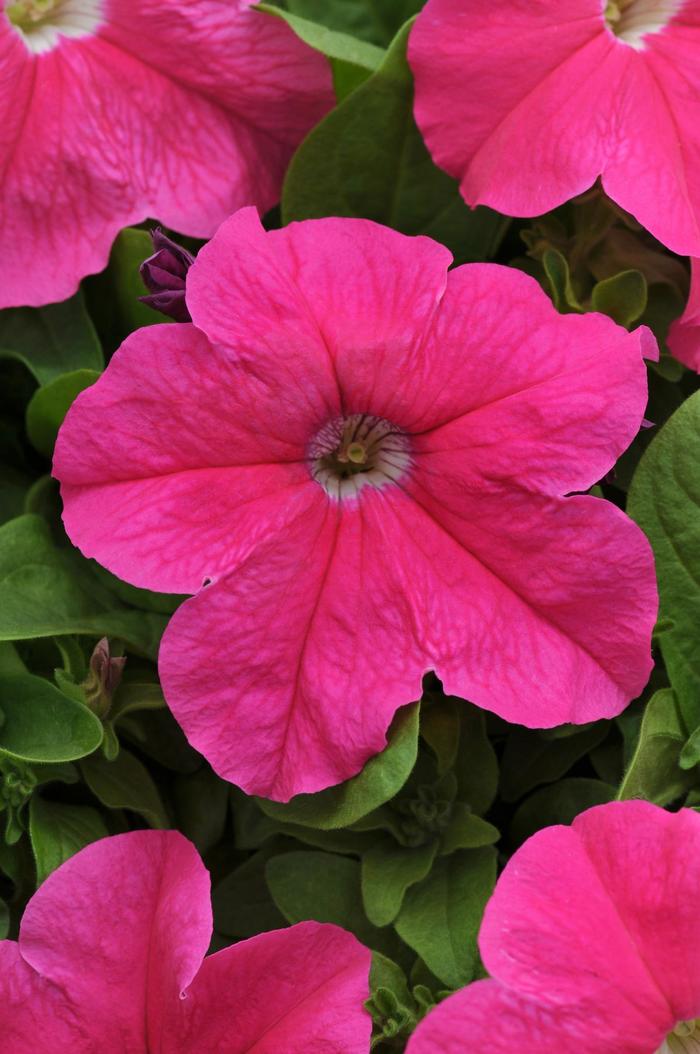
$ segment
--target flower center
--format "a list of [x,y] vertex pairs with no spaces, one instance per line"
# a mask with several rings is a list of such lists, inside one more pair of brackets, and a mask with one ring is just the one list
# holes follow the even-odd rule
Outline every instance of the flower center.
[[644,37],[649,34],[658,32],[664,28],[683,5],[684,0],[603,0],[605,23],[619,39],[638,50],[644,49]]
[[410,446],[408,436],[396,426],[382,418],[366,414],[354,414],[349,416],[336,418],[327,423],[314,438],[309,448],[312,477],[336,500],[354,497],[364,485],[371,485],[378,488],[401,479],[410,464]]
[[59,44],[61,36],[78,38],[93,34],[102,20],[101,9],[101,0],[11,0],[5,1],[4,10],[10,24],[22,39],[29,51],[38,54],[49,51]]
[[680,1022],[667,1037],[656,1054],[700,1054],[700,1019]]

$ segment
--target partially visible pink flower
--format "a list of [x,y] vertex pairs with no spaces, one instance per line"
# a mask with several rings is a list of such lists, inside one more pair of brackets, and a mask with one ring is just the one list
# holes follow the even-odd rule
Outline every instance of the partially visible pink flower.
[[509,215],[532,216],[546,212],[589,188],[600,175],[606,194],[632,214],[666,246],[681,254],[700,254],[700,0],[453,0],[428,0],[414,27],[409,44],[409,60],[416,78],[415,116],[436,162],[461,181],[462,194],[470,205],[485,204]]
[[700,1052],[700,816],[687,808],[673,815],[645,801],[601,805],[580,815],[570,827],[550,827],[531,837],[509,862],[486,909],[479,942],[483,962],[492,979],[471,985],[447,999],[424,1020],[409,1043],[408,1054],[463,1054],[465,1050],[505,1054],[693,1054]]
[[513,268],[471,264],[449,272],[450,253],[430,239],[407,237],[365,220],[312,220],[265,234],[253,210],[244,210],[225,223],[188,271],[186,299],[194,324],[144,328],[128,338],[96,385],[77,397],[56,444],[54,471],[62,486],[66,530],[77,545],[127,581],[153,589],[198,594],[180,607],[164,635],[158,663],[166,698],[189,739],[223,776],[251,792],[282,799],[348,779],[382,746],[395,709],[420,696],[423,673],[435,669],[448,691],[530,727],[616,715],[643,688],[651,668],[650,640],[657,604],[653,559],[645,536],[618,508],[589,496],[563,497],[601,479],[639,430],[646,402],[646,374],[639,349],[655,344],[646,330],[629,334],[603,315],[560,316],[535,281]]
[[671,324],[667,340],[668,345],[674,356],[691,369],[700,372],[700,259],[694,258],[691,262],[691,282],[689,298],[683,315]]
[[185,234],[207,238],[232,210],[251,203],[265,210],[276,202],[287,161],[302,138],[332,105],[331,77],[325,58],[302,43],[282,20],[250,10],[254,0],[0,0],[0,307],[43,304],[69,297],[82,277],[105,266],[112,241],[121,227],[152,217]]
[[368,1054],[372,1020],[362,1007],[367,997],[371,954],[348,933],[336,927],[312,922],[260,935],[204,958],[211,940],[212,926],[208,875],[194,847],[177,832],[138,831],[97,841],[70,859],[46,880],[25,909],[18,942],[0,940],[0,1033],[2,1054],[269,1054]]

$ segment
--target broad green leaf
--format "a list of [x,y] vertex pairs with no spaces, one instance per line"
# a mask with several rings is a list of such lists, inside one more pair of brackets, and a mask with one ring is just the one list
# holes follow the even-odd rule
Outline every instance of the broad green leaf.
[[424,0],[286,0],[285,6],[293,13],[351,35],[383,46],[389,43],[406,20],[419,11],[423,5]]
[[452,807],[449,823],[441,837],[440,846],[440,855],[445,855],[453,852],[458,849],[470,849],[490,845],[498,841],[501,835],[497,828],[472,812],[470,806],[462,802],[455,802]]
[[102,370],[104,366],[103,356],[96,333],[86,309],[82,295],[78,293],[68,300],[40,308],[14,308],[0,312],[0,357],[12,357],[22,362],[42,386],[63,374],[80,369]]
[[284,222],[327,216],[358,216],[381,222],[409,235],[426,234],[450,247],[458,262],[488,258],[495,252],[510,221],[486,208],[469,209],[461,198],[457,184],[433,164],[413,118],[413,82],[405,56],[409,27],[405,26],[397,36],[379,70],[350,95],[313,130],[296,153],[289,168],[283,192],[282,207]]
[[10,922],[10,917],[8,905],[1,897],[0,900],[0,940],[3,940],[7,938],[9,932]]
[[284,19],[297,36],[311,47],[333,60],[355,68],[361,76],[373,72],[381,65],[385,55],[384,50],[347,33],[333,29],[321,23],[281,9],[269,3],[259,3],[256,10]]
[[538,789],[520,805],[513,818],[510,829],[510,837],[515,844],[520,845],[536,832],[544,827],[560,824],[569,825],[578,814],[593,806],[610,802],[615,798],[615,788],[599,780],[585,778],[571,777]]
[[409,887],[426,877],[431,867],[437,851],[437,840],[412,848],[406,848],[388,840],[363,854],[361,865],[361,879],[363,904],[369,921],[379,927],[388,925],[395,919],[400,910],[405,894]]
[[33,482],[32,477],[20,469],[7,465],[0,465],[0,525],[22,514],[27,493]]
[[2,641],[0,644],[0,675],[4,676],[21,674],[28,672],[25,664],[20,657],[15,646],[11,643]]
[[0,676],[0,753],[21,761],[40,762],[61,762],[74,760],[92,753],[101,744],[103,732],[101,723],[85,706],[66,696],[45,679],[28,674]]
[[381,753],[370,759],[358,776],[344,783],[316,794],[299,795],[286,804],[259,799],[260,808],[270,817],[288,823],[294,823],[326,830],[348,826],[394,796],[406,781],[415,763],[418,749],[419,707],[417,703],[401,709],[397,714],[388,733],[388,746]]
[[79,393],[94,383],[100,375],[96,370],[82,369],[61,375],[42,387],[38,388],[28,405],[26,413],[26,426],[29,439],[38,451],[48,457],[52,456],[57,434],[68,410]]
[[[54,870],[85,846],[101,838],[108,836],[109,832],[99,813],[91,807],[65,804],[47,801],[35,794],[30,803],[30,837],[35,861],[38,886],[42,883]],[[105,895],[110,896],[107,889]]]
[[112,247],[107,274],[121,321],[126,330],[130,332],[142,327],[169,321],[166,317],[139,301],[139,297],[146,295],[148,291],[140,278],[140,264],[154,253],[152,240],[147,231],[136,228],[125,228],[118,235]]
[[448,697],[433,703],[423,703],[421,708],[420,727],[421,738],[428,744],[436,758],[438,775],[441,776],[453,767],[456,760],[460,742],[460,720],[459,707],[460,701],[452,697]]
[[694,730],[683,747],[679,760],[680,767],[685,770],[691,769],[700,763],[700,727]]
[[501,793],[506,802],[514,802],[539,784],[553,782],[564,776],[574,763],[600,743],[608,733],[608,727],[603,721],[560,739],[548,739],[537,732],[522,728],[515,728],[509,735],[501,762]]
[[463,850],[437,860],[428,877],[407,892],[401,911],[395,922],[395,928],[404,941],[417,952],[432,972],[449,988],[458,988],[472,981],[477,966],[478,956],[476,941],[485,905],[491,894],[496,879],[496,853],[491,847],[473,850]]
[[287,921],[274,902],[265,879],[265,868],[270,857],[279,853],[279,846],[271,845],[250,857],[215,886],[212,898],[215,930],[236,939],[246,939],[262,932],[283,928]]
[[633,477],[628,496],[627,511],[646,533],[654,551],[660,595],[660,619],[668,620],[666,629],[659,634],[659,645],[687,727],[691,730],[700,724],[700,556],[700,391],[687,399],[659,431],[644,454]]
[[647,705],[642,722],[637,746],[618,793],[618,799],[643,798],[662,806],[670,803],[687,791],[697,781],[694,774],[679,767],[680,755],[687,738],[687,734],[673,690],[666,688],[656,692]]
[[629,327],[643,315],[646,309],[648,296],[646,277],[639,270],[627,270],[596,284],[592,291],[591,305],[593,310],[607,315],[620,325]]
[[292,924],[309,919],[336,924],[355,934],[362,943],[371,948],[382,952],[392,958],[396,958],[397,940],[391,930],[377,928],[369,922],[362,907],[360,863],[355,860],[325,852],[302,851],[282,854],[270,859],[266,867],[266,879],[274,901],[287,920]]
[[163,615],[128,608],[97,580],[89,565],[75,549],[58,549],[52,540],[48,524],[39,516],[25,515],[0,526],[0,590],[3,600],[0,610],[0,640],[20,640],[69,634],[112,637],[124,640],[131,649],[154,658],[167,620]]
[[203,855],[216,845],[223,837],[229,812],[230,786],[215,775],[208,766],[204,766],[194,773],[180,776],[173,784],[173,803],[177,818],[177,828],[195,844],[199,852]]
[[82,760],[80,767],[83,778],[92,792],[103,805],[110,809],[125,809],[140,814],[152,828],[166,829],[172,825],[158,790],[148,769],[133,754],[122,748],[114,760],[108,760],[100,754],[95,754]]
[[455,763],[455,772],[458,782],[457,797],[460,801],[468,803],[474,813],[481,815],[488,811],[496,796],[499,779],[499,768],[496,754],[487,734],[485,716],[484,712],[471,704],[461,700],[457,700],[460,718],[459,746]]
[[552,299],[557,310],[562,313],[579,312],[583,310],[579,303],[572,286],[568,262],[564,256],[557,249],[549,248],[543,253],[542,262],[550,287]]

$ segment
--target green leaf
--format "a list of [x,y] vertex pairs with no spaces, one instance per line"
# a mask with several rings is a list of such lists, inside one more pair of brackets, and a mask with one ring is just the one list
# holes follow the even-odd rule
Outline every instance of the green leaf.
[[102,370],[105,365],[96,333],[86,309],[82,295],[78,293],[68,300],[40,308],[14,308],[0,312],[0,357],[10,357],[22,361],[42,386],[63,374],[80,369]]
[[472,812],[468,804],[461,802],[455,802],[452,807],[449,823],[441,837],[440,850],[441,855],[449,854],[458,849],[470,849],[490,845],[498,841],[501,835],[497,828]]
[[381,753],[370,759],[358,776],[344,783],[313,795],[307,794],[299,795],[286,804],[259,799],[260,808],[269,816],[283,822],[294,823],[326,830],[348,826],[391,798],[400,790],[410,774],[417,757],[419,720],[419,704],[415,703],[397,712],[388,734],[388,746]]
[[522,728],[514,728],[508,738],[501,762],[501,793],[506,802],[514,802],[539,784],[554,782],[566,774],[573,764],[600,743],[608,733],[609,726],[602,722],[561,738],[549,740],[537,732]]
[[572,286],[568,262],[559,250],[548,247],[542,255],[542,262],[550,287],[552,299],[557,310],[562,313],[579,312],[583,310],[576,296]]
[[496,754],[487,734],[485,716],[484,712],[471,704],[458,699],[460,722],[459,746],[455,763],[455,772],[458,783],[457,796],[460,801],[468,803],[474,813],[482,816],[490,808],[496,796],[499,779],[499,769]]
[[679,768],[680,755],[687,738],[686,732],[673,690],[666,688],[656,692],[647,705],[642,722],[637,746],[618,793],[618,801],[633,798],[644,798],[658,805],[667,805],[690,789],[695,781],[694,774]]
[[432,972],[451,989],[461,987],[473,979],[478,960],[477,937],[485,905],[491,894],[496,879],[496,854],[492,848],[463,850],[437,860],[429,876],[422,882],[409,890],[395,924],[396,929],[405,942],[418,953]]
[[569,825],[578,814],[594,806],[612,801],[615,797],[615,788],[599,780],[584,778],[572,777],[538,789],[523,802],[514,815],[510,829],[511,840],[518,846],[537,831],[545,827],[560,824]]
[[312,131],[296,153],[289,168],[283,192],[282,207],[284,222],[327,216],[358,216],[381,222],[409,235],[426,234],[450,247],[458,262],[488,258],[495,252],[510,221],[486,208],[469,209],[461,198],[457,184],[433,164],[413,118],[413,83],[405,55],[409,26],[405,26],[397,36],[379,70],[350,95]]
[[238,939],[246,939],[260,933],[285,927],[287,921],[274,902],[265,880],[265,868],[270,857],[280,852],[278,846],[270,846],[253,855],[215,886],[212,897],[215,929],[219,932]]
[[388,44],[402,25],[423,6],[423,0],[332,0],[286,0],[286,7],[293,13],[351,35],[383,45]]
[[68,410],[79,393],[93,384],[100,375],[97,371],[83,369],[62,375],[37,390],[28,404],[26,414],[26,426],[29,439],[38,451],[48,457],[52,456],[57,434]]
[[420,729],[421,736],[429,746],[436,758],[438,775],[442,776],[455,765],[460,741],[460,718],[459,709],[460,701],[453,697],[447,697],[432,704],[422,704],[421,710]]
[[53,543],[48,524],[39,516],[25,515],[0,526],[0,592],[4,598],[0,610],[0,640],[23,640],[68,634],[84,634],[92,636],[107,636],[123,640],[133,649],[155,659],[159,641],[167,621],[166,617],[153,613],[129,609],[98,581],[89,564],[73,549],[58,549]]
[[281,9],[268,3],[258,3],[256,10],[282,18],[302,41],[331,59],[337,60],[366,73],[375,71],[381,64],[385,56],[384,50],[347,33],[332,29],[327,26]]
[[21,761],[40,762],[59,762],[75,760],[91,753],[101,744],[103,733],[101,722],[86,707],[66,696],[45,679],[28,674],[0,676],[0,753]]
[[591,305],[593,310],[607,315],[620,325],[629,327],[643,315],[646,309],[648,296],[646,277],[639,270],[627,270],[597,283],[592,291]]
[[164,830],[172,825],[158,790],[148,770],[134,755],[122,748],[114,760],[108,760],[100,754],[94,754],[82,761],[80,767],[83,778],[92,792],[102,804],[111,809],[126,809],[142,815],[151,827]]
[[362,908],[360,863],[355,860],[325,852],[302,851],[282,854],[271,858],[266,867],[266,879],[274,901],[287,920],[292,924],[309,919],[338,925],[353,933],[367,946],[394,958],[397,944],[395,936],[390,930],[381,930],[370,923]]
[[173,784],[173,801],[176,812],[178,829],[195,844],[199,852],[203,855],[216,845],[223,837],[229,812],[230,786],[215,775],[208,766],[204,766],[195,773],[181,776]]
[[700,535],[700,391],[686,400],[659,431],[644,454],[633,477],[628,498],[627,511],[646,533],[654,551],[660,595],[660,618],[669,620],[671,627],[659,634],[659,645],[687,727],[693,729],[700,724]]
[[139,328],[169,321],[166,317],[139,301],[139,297],[149,293],[140,276],[140,264],[154,253],[153,243],[147,231],[130,227],[122,230],[116,238],[111,251],[107,274],[120,319],[127,331],[131,332]]
[[107,836],[109,832],[98,812],[93,808],[46,801],[35,794],[30,803],[30,837],[36,865],[37,885],[41,884],[53,871],[82,848],[94,841]]
[[0,940],[5,940],[9,934],[10,920],[9,908],[5,901],[0,897]]
[[700,727],[694,730],[683,747],[679,760],[680,767],[684,770],[690,770],[700,763]]
[[390,924],[399,912],[406,892],[410,887],[424,878],[429,872],[436,854],[437,841],[428,842],[419,847],[405,848],[388,840],[365,852],[362,858],[361,869],[362,898],[367,916],[373,924],[380,927]]

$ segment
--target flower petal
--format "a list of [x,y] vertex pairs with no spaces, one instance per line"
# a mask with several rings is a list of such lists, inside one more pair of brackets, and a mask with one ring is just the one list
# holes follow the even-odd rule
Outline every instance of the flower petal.
[[616,126],[609,116],[616,95],[621,91],[632,50],[618,45],[603,25],[601,0],[574,0],[553,6],[548,0],[511,0],[495,5],[476,0],[428,0],[409,38],[409,60],[416,78],[415,116],[435,161],[461,182],[462,193],[470,205],[485,204],[507,214],[534,217],[591,187],[603,167]]
[[420,387],[420,409],[409,427],[422,433],[413,440],[416,451],[449,450],[454,457],[455,472],[477,472],[487,479],[510,480],[553,494],[586,489],[603,477],[639,431],[647,400],[647,379],[641,353],[648,352],[643,329],[630,334],[602,315],[559,315],[535,280],[510,267],[471,264],[451,271],[446,293],[423,349],[426,373],[431,380]]
[[122,227],[153,215],[186,234],[208,236],[231,211],[250,200],[267,209],[276,199],[285,166],[295,145],[331,105],[330,79],[324,58],[303,45],[280,20],[240,8],[236,13],[222,0],[193,0],[185,6],[174,0],[152,0],[148,4],[109,0],[105,23],[94,36],[62,40],[54,49],[38,56],[30,53],[5,17],[0,23],[0,135],[0,169],[4,174],[0,199],[0,307],[43,304],[70,296],[83,276],[104,267],[113,238]]
[[[19,950],[24,963],[62,992],[62,1015],[70,1022],[72,1014],[99,1049],[142,1049],[145,1029],[147,1045],[159,1050],[161,1031],[168,1014],[175,1012],[181,992],[189,986],[199,968],[210,941],[212,929],[208,875],[193,845],[176,832],[139,831],[104,839],[87,847],[50,875],[27,906],[20,929]],[[50,1019],[42,1025],[51,1034]]]
[[297,223],[265,234],[253,210],[243,210],[226,222],[201,252],[187,277],[187,302],[194,321],[216,345],[220,343],[254,362],[257,368],[300,372],[310,360],[316,366],[323,358],[340,391],[344,413],[368,412],[385,417],[399,412],[391,393],[408,388],[407,372],[413,370],[411,398],[414,402],[424,376],[419,345],[444,291],[451,255],[444,247],[426,237],[410,238],[367,220],[326,219]]
[[334,926],[306,922],[287,929],[264,933],[219,952],[207,958],[182,1002],[182,1026],[173,1037],[174,1049],[192,1054],[209,1054],[217,1049],[251,1054],[303,1054],[321,1049],[325,1054],[365,1054],[369,1049],[371,1019],[363,1005],[369,994],[368,977],[372,954],[350,934]]
[[674,356],[691,369],[700,372],[700,258],[694,258],[691,262],[691,285],[689,298],[683,315],[672,323],[667,340],[668,345]]
[[546,1008],[533,1001],[525,1000],[493,980],[477,982],[454,994],[434,1008],[419,1025],[408,1044],[407,1054],[465,1054],[466,1050],[487,1051],[491,1054],[558,1054],[571,1051],[581,1054],[641,1054],[650,1054],[663,1037],[655,1038],[655,1029],[640,1026],[639,1021],[623,1014],[607,1013],[605,1003],[589,1007]]
[[286,388],[287,375],[259,378],[216,351],[192,325],[164,325],[145,328],[131,335],[113,357],[105,375],[74,402],[59,433],[54,456],[54,475],[61,481],[66,530],[80,549],[132,583],[155,590],[196,592],[205,578],[215,579],[242,559],[258,541],[280,530],[302,509],[322,500],[305,463],[306,445],[315,425],[325,420],[324,393],[309,382]]

